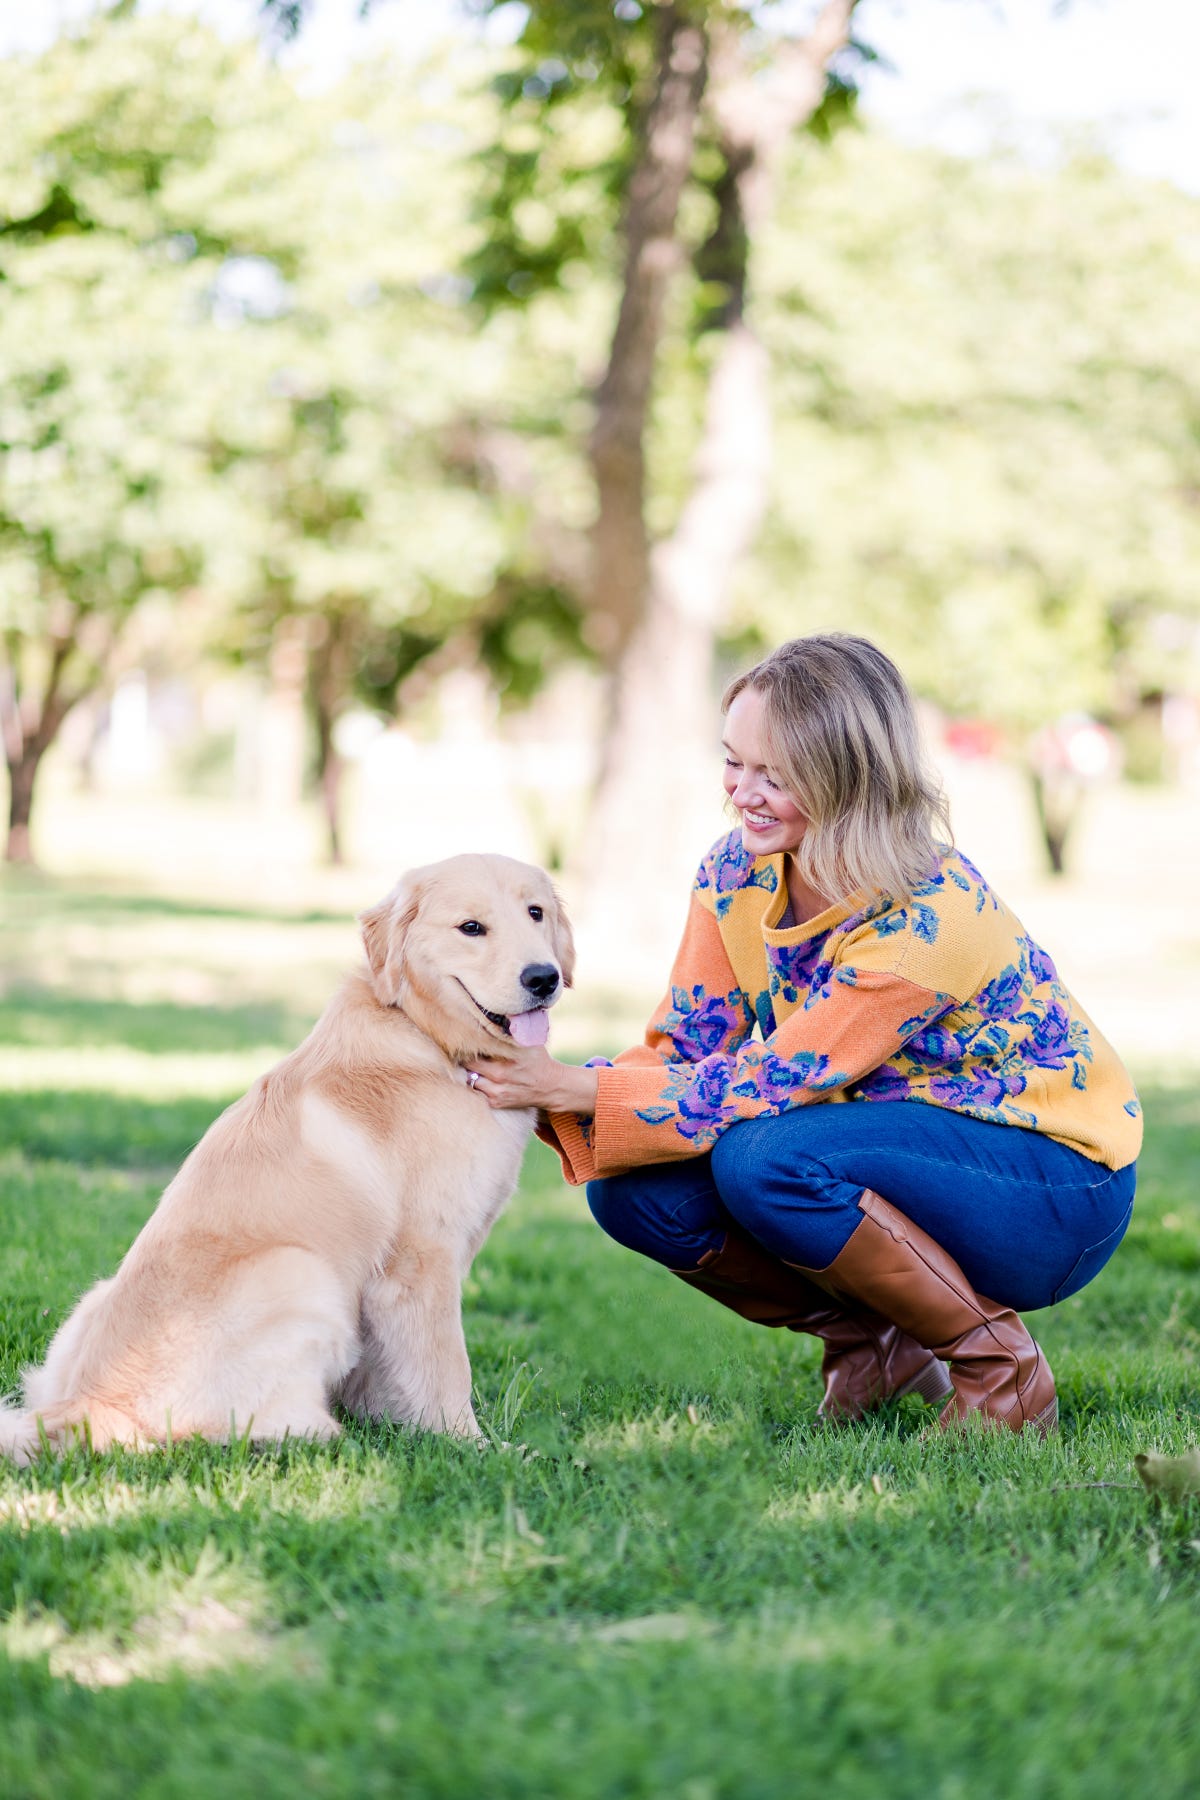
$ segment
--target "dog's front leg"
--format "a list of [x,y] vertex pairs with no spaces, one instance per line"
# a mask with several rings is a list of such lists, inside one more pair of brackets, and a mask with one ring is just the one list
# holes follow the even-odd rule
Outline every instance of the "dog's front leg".
[[461,1314],[461,1281],[455,1257],[442,1247],[408,1247],[395,1256],[383,1272],[368,1279],[361,1298],[362,1358],[342,1385],[341,1398],[346,1407],[361,1414],[469,1437],[481,1436],[471,1405],[471,1371],[463,1334]]

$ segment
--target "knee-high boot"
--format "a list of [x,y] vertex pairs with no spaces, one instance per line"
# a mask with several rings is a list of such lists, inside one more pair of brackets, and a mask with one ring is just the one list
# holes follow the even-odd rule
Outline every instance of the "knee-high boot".
[[1044,1435],[1058,1423],[1054,1378],[1042,1353],[1015,1312],[977,1294],[957,1263],[928,1234],[878,1194],[866,1189],[859,1202],[862,1219],[842,1251],[824,1271],[798,1270],[838,1300],[872,1307],[939,1358],[948,1362],[953,1393],[938,1422],[947,1427],[973,1414],[1018,1431],[1029,1425]]
[[755,1323],[809,1333],[824,1341],[822,1373],[826,1389],[818,1416],[827,1423],[856,1420],[890,1399],[914,1393],[930,1404],[944,1401],[952,1389],[943,1363],[884,1317],[857,1302],[836,1301],[795,1269],[774,1258],[752,1238],[732,1229],[720,1250],[709,1252],[698,1270],[673,1272],[681,1279]]

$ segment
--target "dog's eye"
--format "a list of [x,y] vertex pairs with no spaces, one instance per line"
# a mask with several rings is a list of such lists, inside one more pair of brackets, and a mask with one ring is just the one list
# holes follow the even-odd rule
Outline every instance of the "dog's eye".
[[544,916],[544,912],[542,907],[535,905],[528,907],[529,916],[536,922],[541,922]]
[[469,919],[459,925],[458,929],[464,935],[471,937],[478,937],[486,935],[486,927],[477,920]]

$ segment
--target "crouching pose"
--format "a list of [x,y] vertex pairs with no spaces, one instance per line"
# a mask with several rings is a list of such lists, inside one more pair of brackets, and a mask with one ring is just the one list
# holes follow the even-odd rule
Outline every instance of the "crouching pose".
[[1018,1314],[1065,1299],[1096,1276],[1130,1223],[1141,1134],[1140,1104],[1118,1057],[1061,983],[1054,964],[965,856],[934,834],[946,821],[943,798],[922,764],[912,699],[895,665],[867,641],[833,634],[790,641],[731,684],[725,696],[725,789],[741,823],[703,858],[667,993],[639,1048],[581,1067],[560,1064],[539,1047],[516,1053],[503,1067],[478,1062],[479,1088],[495,1107],[539,1106],[541,1126],[605,1232],[751,1320],[811,1333],[823,1340],[824,1419],[853,1420],[901,1394],[941,1403],[944,1426],[969,1416],[1044,1433],[1058,1420],[1053,1373]]

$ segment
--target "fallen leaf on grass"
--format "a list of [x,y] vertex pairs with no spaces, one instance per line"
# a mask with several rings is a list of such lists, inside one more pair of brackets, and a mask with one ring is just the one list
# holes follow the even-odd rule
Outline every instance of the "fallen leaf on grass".
[[1153,1452],[1138,1453],[1134,1458],[1135,1467],[1147,1491],[1152,1494],[1177,1503],[1200,1494],[1200,1446],[1180,1456],[1168,1456]]

